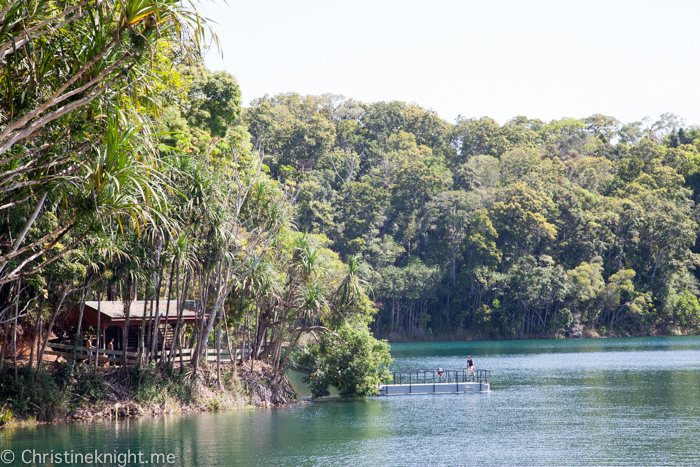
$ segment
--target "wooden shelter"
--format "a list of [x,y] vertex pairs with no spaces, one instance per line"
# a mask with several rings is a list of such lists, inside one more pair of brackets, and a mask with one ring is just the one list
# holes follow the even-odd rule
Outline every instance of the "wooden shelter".
[[[139,336],[141,326],[145,324],[146,329],[150,331],[151,326],[154,325],[158,316],[159,336],[160,346],[169,344],[168,339],[178,320],[177,306],[175,301],[171,300],[168,307],[167,299],[161,299],[156,307],[155,301],[151,308],[151,301],[132,301],[130,305],[128,343],[127,350],[138,348]],[[100,340],[105,343],[114,338],[114,350],[124,350],[122,339],[126,324],[126,316],[124,312],[124,301],[85,301],[82,320],[82,329],[92,328],[97,331],[99,315],[99,331],[102,335]],[[77,329],[80,316],[80,305],[76,305],[71,309],[62,322],[64,329]],[[194,310],[194,302],[187,301],[182,316],[182,325],[196,323],[199,318]]]

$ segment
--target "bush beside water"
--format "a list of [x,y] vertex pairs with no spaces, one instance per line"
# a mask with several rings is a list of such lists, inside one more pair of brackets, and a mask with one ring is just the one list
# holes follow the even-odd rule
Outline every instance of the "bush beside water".
[[[197,381],[192,381],[193,373],[187,369],[183,372],[170,366],[158,367],[154,364],[143,365],[123,370],[104,368],[94,369],[71,361],[56,363],[36,374],[36,369],[28,366],[17,367],[17,378],[13,367],[6,367],[0,374],[0,426],[25,421],[51,422],[62,419],[79,418],[90,418],[106,414],[118,417],[138,413],[163,413],[187,410],[225,410],[245,405],[246,398],[235,368],[228,366],[222,368],[221,386],[216,383],[216,372],[202,371]],[[110,408],[110,406],[122,406],[125,402],[138,405],[136,409]]]

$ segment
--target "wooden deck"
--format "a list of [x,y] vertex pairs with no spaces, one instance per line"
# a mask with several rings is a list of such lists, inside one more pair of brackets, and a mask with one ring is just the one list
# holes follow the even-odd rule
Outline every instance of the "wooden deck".
[[[71,358],[75,358],[79,360],[85,360],[89,359],[94,361],[95,355],[98,355],[98,363],[104,363],[121,364],[124,351],[120,350],[112,350],[81,347],[75,347],[65,344],[47,343],[46,355],[53,355],[67,359]],[[175,350],[174,361],[179,363],[181,355],[183,362],[190,362],[195,351],[194,347]],[[136,364],[139,360],[140,352],[126,351],[127,364]],[[206,362],[216,362],[217,358],[216,349],[206,348],[205,352]],[[221,349],[221,361],[223,362],[231,360],[228,349]],[[240,359],[241,355],[241,349],[239,348],[234,350],[234,359]],[[243,353],[243,359],[247,360],[249,353],[247,347]],[[163,350],[156,351],[155,359],[160,359]],[[170,355],[170,349],[165,350],[166,357]]]

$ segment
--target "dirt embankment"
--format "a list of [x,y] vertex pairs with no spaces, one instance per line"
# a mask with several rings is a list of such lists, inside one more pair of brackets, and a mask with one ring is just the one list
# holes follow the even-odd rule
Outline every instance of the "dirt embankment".
[[268,364],[257,362],[252,370],[248,361],[241,365],[226,365],[221,368],[221,383],[217,381],[215,368],[210,367],[201,369],[196,381],[192,381],[193,375],[187,367],[183,373],[177,368],[170,372],[152,367],[144,369],[131,369],[99,368],[97,372],[80,367],[73,370],[73,381],[63,389],[60,384],[60,378],[65,378],[65,363],[53,363],[43,381],[54,380],[63,397],[55,403],[56,394],[48,393],[32,402],[27,411],[23,411],[10,393],[0,397],[0,407],[11,414],[4,422],[5,426],[25,424],[112,419],[150,415],[230,410],[246,407],[270,408],[286,406],[297,401],[297,396],[286,378],[279,379]]

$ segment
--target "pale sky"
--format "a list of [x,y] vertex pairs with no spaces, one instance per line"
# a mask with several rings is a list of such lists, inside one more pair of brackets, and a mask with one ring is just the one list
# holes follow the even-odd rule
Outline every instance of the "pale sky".
[[228,71],[238,78],[246,107],[253,98],[285,92],[308,94],[334,93],[365,102],[397,100],[416,103],[452,122],[459,114],[468,117],[491,116],[501,123],[519,114],[548,121],[565,117],[583,118],[599,112],[629,123],[649,115],[653,122],[661,113],[672,112],[685,119],[687,124],[700,124],[700,0],[479,0],[435,0],[431,1],[393,0],[228,0],[228,5],[218,0],[198,6],[203,15],[215,21],[224,56],[223,60],[212,50],[205,59],[210,69]]

